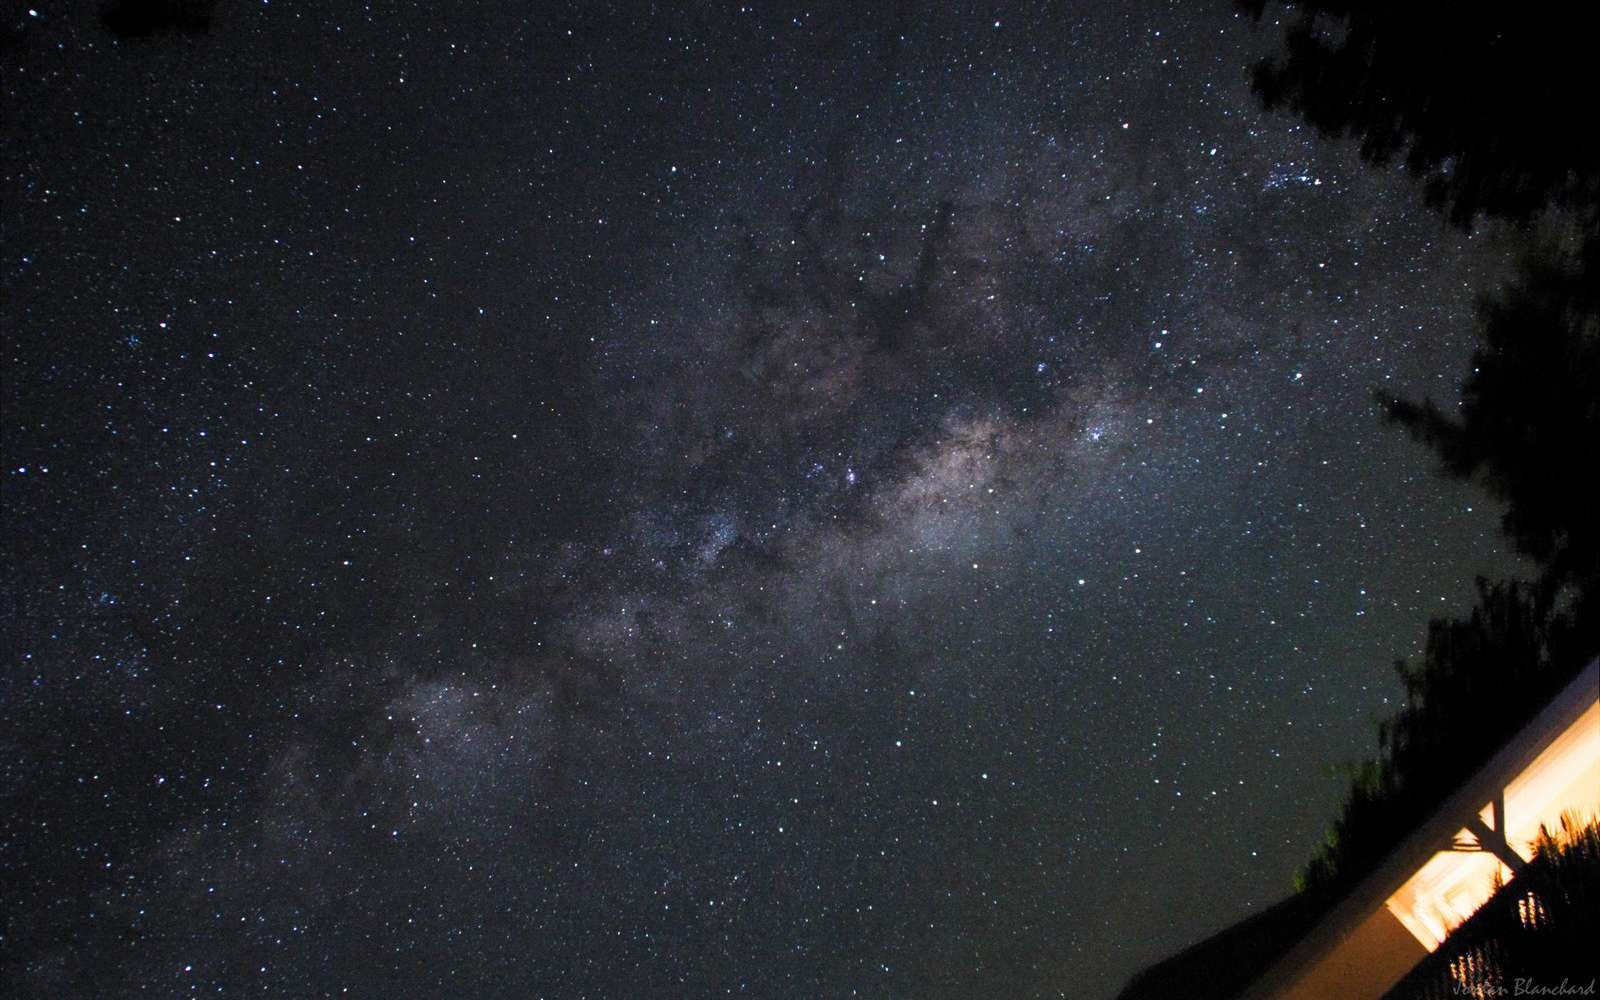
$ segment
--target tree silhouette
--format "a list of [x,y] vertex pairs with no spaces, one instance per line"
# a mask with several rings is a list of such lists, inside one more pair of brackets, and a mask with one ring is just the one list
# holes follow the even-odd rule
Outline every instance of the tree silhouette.
[[1585,483],[1600,462],[1600,284],[1594,264],[1600,241],[1589,240],[1580,252],[1528,255],[1521,276],[1498,295],[1484,298],[1480,305],[1480,345],[1474,354],[1458,413],[1453,416],[1431,401],[1414,402],[1381,396],[1390,417],[1435,451],[1448,475],[1478,482],[1506,504],[1502,527],[1517,549],[1541,566],[1541,596],[1547,601],[1570,589],[1578,621],[1593,626],[1600,594],[1600,525],[1592,486]]
[[1582,993],[1600,972],[1600,952],[1592,944],[1600,934],[1600,825],[1563,814],[1558,832],[1542,829],[1535,845],[1535,857],[1510,885],[1498,886],[1494,895],[1439,948],[1385,996],[1401,1000],[1441,1000],[1446,997],[1507,995],[1509,982],[1521,993],[1521,984],[1579,984],[1573,992]]
[[[1252,85],[1268,109],[1287,108],[1329,136],[1357,138],[1364,158],[1379,165],[1401,158],[1410,172],[1423,180],[1429,203],[1446,211],[1452,222],[1469,229],[1478,216],[1525,223],[1552,207],[1581,217],[1592,227],[1600,200],[1600,131],[1589,125],[1594,87],[1591,49],[1600,17],[1589,4],[1543,4],[1515,14],[1496,6],[1355,2],[1351,0],[1311,0],[1294,6],[1282,53],[1254,65]],[[1237,0],[1239,6],[1260,19],[1267,0]]]
[[[1587,52],[1597,14],[1580,6],[1542,8],[1514,18],[1489,9],[1311,0],[1290,14],[1282,52],[1253,66],[1252,86],[1267,109],[1287,108],[1329,136],[1354,138],[1369,164],[1401,163],[1423,183],[1427,201],[1464,230],[1485,219],[1529,229],[1518,277],[1478,303],[1478,348],[1457,407],[1378,395],[1388,416],[1431,449],[1446,475],[1478,483],[1506,506],[1501,527],[1512,544],[1539,567],[1532,586],[1480,581],[1478,603],[1467,618],[1433,620],[1423,656],[1414,664],[1396,664],[1407,693],[1404,707],[1379,728],[1380,755],[1358,768],[1343,810],[1301,880],[1302,887],[1327,888],[1355,880],[1543,705],[1600,647],[1600,523],[1590,480],[1600,463],[1600,133],[1583,119],[1592,85]],[[1259,19],[1266,0],[1235,0]]]
[[1320,888],[1364,873],[1553,695],[1570,674],[1563,668],[1570,643],[1564,620],[1555,620],[1535,598],[1515,583],[1490,584],[1480,579],[1478,604],[1466,619],[1432,621],[1423,656],[1415,664],[1399,661],[1395,666],[1405,688],[1405,706],[1379,727],[1380,756],[1358,767],[1340,817],[1329,828],[1325,843],[1300,876],[1300,888]]

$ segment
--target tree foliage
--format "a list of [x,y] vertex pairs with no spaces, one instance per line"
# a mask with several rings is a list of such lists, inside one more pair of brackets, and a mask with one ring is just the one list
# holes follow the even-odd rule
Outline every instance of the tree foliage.
[[[1252,85],[1266,108],[1290,110],[1328,136],[1353,138],[1372,165],[1400,162],[1423,183],[1426,200],[1464,230],[1488,219],[1530,229],[1518,277],[1478,303],[1479,341],[1457,406],[1379,395],[1389,417],[1430,448],[1446,475],[1477,483],[1505,505],[1502,527],[1509,541],[1538,568],[1532,584],[1479,582],[1479,602],[1467,618],[1432,621],[1422,659],[1398,664],[1406,705],[1379,728],[1380,755],[1358,768],[1341,815],[1301,879],[1301,886],[1325,888],[1360,876],[1536,712],[1600,647],[1600,508],[1592,481],[1600,467],[1600,131],[1588,123],[1594,88],[1588,50],[1600,17],[1584,5],[1542,5],[1509,17],[1505,11],[1457,5],[1312,0],[1283,10],[1288,22],[1282,50],[1253,66]],[[1259,19],[1266,0],[1235,0]]]
[[1600,514],[1592,480],[1600,466],[1600,271],[1594,266],[1595,240],[1582,253],[1530,255],[1519,278],[1498,295],[1485,298],[1480,307],[1480,341],[1455,414],[1430,401],[1418,403],[1384,396],[1389,416],[1430,447],[1448,475],[1477,482],[1506,505],[1502,523],[1507,539],[1541,568],[1541,597],[1548,601],[1569,591],[1583,621],[1592,621],[1600,591]]
[[1557,990],[1566,982],[1570,994],[1586,994],[1588,986],[1600,972],[1600,951],[1593,944],[1600,935],[1600,826],[1563,816],[1559,833],[1541,830],[1533,860],[1510,885],[1504,886],[1434,952],[1385,996],[1385,1000],[1444,1000],[1451,997],[1520,995],[1530,983],[1537,989]]
[[1418,661],[1395,663],[1406,693],[1403,708],[1379,726],[1380,755],[1358,768],[1340,817],[1330,826],[1324,845],[1299,878],[1301,888],[1321,887],[1364,872],[1537,712],[1571,676],[1576,647],[1570,616],[1551,613],[1537,595],[1515,582],[1493,584],[1480,580],[1478,604],[1466,618],[1433,620],[1423,654]]
[[[1429,203],[1445,210],[1453,222],[1468,228],[1478,216],[1524,222],[1551,208],[1585,215],[1591,223],[1600,200],[1600,132],[1590,122],[1595,86],[1591,50],[1600,18],[1589,4],[1540,4],[1514,12],[1490,5],[1312,0],[1294,5],[1281,53],[1255,64],[1251,82],[1267,108],[1293,111],[1328,136],[1357,138],[1364,158],[1378,165],[1398,160],[1423,181]],[[1240,6],[1260,19],[1267,0],[1238,0]]]

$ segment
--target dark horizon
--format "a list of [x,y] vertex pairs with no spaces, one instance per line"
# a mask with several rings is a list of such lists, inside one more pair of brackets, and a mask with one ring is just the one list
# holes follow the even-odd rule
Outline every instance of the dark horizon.
[[8,8],[5,16],[0,471],[6,573],[0,587],[0,865],[8,882],[3,975],[26,995],[252,992],[301,996],[1112,996],[1133,972],[1288,896],[1405,691],[1393,661],[1422,655],[1431,619],[1469,614],[1485,579],[1530,575],[1502,530],[1503,502],[1439,472],[1437,456],[1386,419],[1382,397],[1454,407],[1477,345],[1476,302],[1517,276],[1527,234],[1492,218],[1464,230],[1399,166],[1374,166],[1290,110],[1264,111],[1249,71],[1283,34],[1228,3],[913,8],[359,8],[171,2]]

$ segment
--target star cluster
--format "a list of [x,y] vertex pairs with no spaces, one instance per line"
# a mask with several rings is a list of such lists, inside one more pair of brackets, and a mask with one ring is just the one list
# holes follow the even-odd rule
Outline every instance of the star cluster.
[[1284,894],[1341,792],[1329,765],[1367,752],[1373,719],[1400,693],[1388,664],[1418,649],[1428,617],[1467,606],[1473,575],[1506,566],[1491,504],[1432,473],[1425,454],[1379,421],[1371,390],[1449,398],[1470,353],[1471,292],[1505,267],[1503,247],[1444,228],[1406,180],[1255,106],[1243,70],[1268,39],[1225,3],[943,8],[321,6],[219,4],[205,29],[118,40],[88,10],[42,4],[5,14],[3,528],[0,860],[15,886],[4,922],[5,973],[26,995],[240,993],[304,996],[1110,996],[1132,970]]

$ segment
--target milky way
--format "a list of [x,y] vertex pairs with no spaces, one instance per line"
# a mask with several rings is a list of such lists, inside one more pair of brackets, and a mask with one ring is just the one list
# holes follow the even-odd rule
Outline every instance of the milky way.
[[707,7],[699,11],[218,5],[209,24],[119,40],[89,11],[44,5],[5,14],[3,600],[4,967],[25,995],[549,996],[1110,996],[1137,967],[1285,895],[1338,802],[1341,763],[1369,752],[1375,719],[1400,693],[1389,664],[1419,649],[1428,617],[1466,608],[1474,575],[1507,568],[1492,503],[1436,475],[1424,453],[1378,419],[1372,390],[1452,400],[1471,346],[1472,296],[1505,272],[1500,238],[1449,231],[1406,179],[1255,105],[1244,68],[1277,37],[1219,4],[944,9]]

